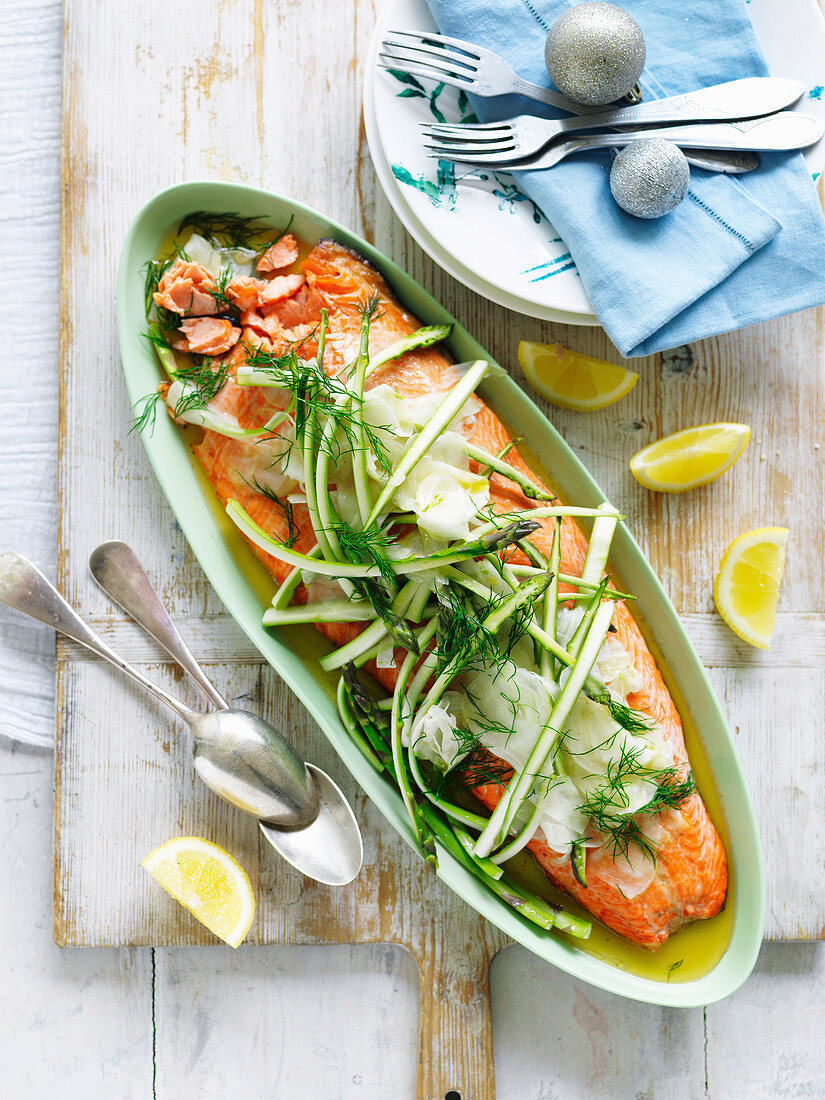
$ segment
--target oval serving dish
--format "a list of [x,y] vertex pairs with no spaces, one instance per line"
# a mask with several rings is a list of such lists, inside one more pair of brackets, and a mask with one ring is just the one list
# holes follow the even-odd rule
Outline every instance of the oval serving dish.
[[[655,954],[627,945],[595,923],[592,940],[582,946],[559,934],[542,932],[492,895],[444,850],[439,849],[439,877],[482,915],[535,954],[577,978],[620,995],[662,1005],[689,1007],[715,1002],[731,994],[749,976],[761,943],[764,902],[762,856],[752,805],[727,724],[705,672],[653,570],[625,526],[620,523],[611,554],[612,567],[637,598],[638,619],[682,715],[691,762],[701,792],[726,846],[730,876],[725,911],[711,920],[689,926]],[[340,722],[332,689],[311,652],[302,657],[286,637],[263,626],[260,618],[276,586],[219,505],[190,450],[188,436],[166,417],[159,417],[153,432],[142,435],[150,461],[187,540],[221,600],[273,668],[303,702],[351,772],[400,834],[412,845],[412,835],[399,794],[363,756]],[[358,252],[380,270],[399,299],[424,324],[453,324],[447,346],[457,361],[490,357],[419,284],[373,247],[343,227],[295,201],[259,189],[217,182],[185,183],[157,194],[139,213],[125,237],[118,275],[118,325],[124,374],[132,404],[155,389],[162,376],[146,331],[143,266],[163,250],[182,218],[195,211],[234,211],[281,228],[292,218],[291,231],[310,243],[329,236]],[[537,472],[547,470],[562,499],[582,506],[597,507],[605,498],[580,462],[541,412],[500,367],[493,369],[479,391],[499,416],[527,442],[527,453],[541,457]],[[327,642],[313,635],[313,646],[320,656]]]

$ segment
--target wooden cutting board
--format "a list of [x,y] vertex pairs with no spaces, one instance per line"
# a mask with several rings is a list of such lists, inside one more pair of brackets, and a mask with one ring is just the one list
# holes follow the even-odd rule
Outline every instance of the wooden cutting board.
[[[277,4],[256,0],[101,5],[65,0],[63,130],[59,586],[124,655],[193,704],[198,701],[170,664],[94,587],[85,568],[90,551],[105,538],[123,538],[136,549],[196,653],[227,697],[246,702],[286,730],[302,753],[333,773],[355,805],[366,839],[365,871],[353,886],[336,892],[305,882],[274,856],[251,821],[218,801],[195,779],[185,741],[166,714],[105,665],[69,643],[58,645],[58,742],[55,794],[55,939],[65,946],[210,943],[209,936],[147,879],[139,860],[163,839],[189,832],[208,836],[236,854],[250,871],[260,904],[250,939],[260,943],[397,942],[413,951],[421,970],[419,1097],[492,1097],[493,1082],[488,995],[488,965],[504,938],[440,886],[359,793],[295,698],[290,696],[217,603],[164,502],[139,440],[126,432],[130,413],[120,373],[115,331],[115,272],[122,235],[140,205],[159,189],[183,179],[220,178],[267,186],[315,206],[362,233],[423,282],[504,364],[513,364],[518,338],[561,340],[582,351],[618,360],[601,330],[544,325],[493,306],[457,284],[428,261],[403,232],[376,186],[360,123],[360,65],[374,21],[372,2]],[[818,310],[634,363],[642,380],[617,406],[585,417],[553,409],[549,414],[619,507],[664,580],[726,704],[757,804],[768,868],[768,937],[807,940],[825,936],[825,822],[820,811],[825,775],[825,591],[820,548],[825,496],[819,429],[825,384],[823,314]],[[776,640],[770,653],[757,653],[735,639],[712,612],[711,582],[721,552],[734,535],[751,527],[784,522],[793,532]],[[689,424],[724,419],[751,423],[754,438],[742,461],[718,483],[679,499],[647,494],[629,476],[626,459],[645,442]]]

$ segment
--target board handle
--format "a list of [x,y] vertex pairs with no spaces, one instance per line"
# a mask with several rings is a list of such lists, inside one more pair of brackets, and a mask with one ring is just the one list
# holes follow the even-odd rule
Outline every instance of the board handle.
[[416,1100],[495,1100],[495,1084],[489,986],[490,966],[494,954],[481,927],[464,942],[453,942],[454,937],[434,934],[414,953],[418,961],[420,984]]

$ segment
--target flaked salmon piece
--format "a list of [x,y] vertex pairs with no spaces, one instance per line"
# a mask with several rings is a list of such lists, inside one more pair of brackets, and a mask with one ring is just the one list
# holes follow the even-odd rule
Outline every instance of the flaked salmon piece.
[[255,310],[260,303],[260,296],[266,285],[265,281],[247,277],[237,276],[228,283],[226,290],[226,294],[232,304],[242,311]]
[[259,349],[268,354],[280,354],[280,349],[267,337],[261,334],[252,328],[247,327],[242,330],[241,338],[222,359],[222,363],[225,367],[230,378],[234,380],[238,366],[247,364],[251,356]]
[[[621,891],[623,869],[604,846],[586,853],[587,888],[582,888],[573,875],[568,853],[553,851],[538,833],[527,847],[552,883],[576,898],[593,915],[631,941],[648,948],[658,947],[686,922],[713,916],[723,905],[727,887],[727,863],[721,840],[697,792],[678,807],[656,816],[658,854],[649,884],[633,898]],[[381,275],[364,260],[336,242],[322,240],[302,262],[308,285],[298,293],[314,294],[330,315],[325,364],[351,362],[358,350],[362,316],[359,308],[376,293],[381,301],[370,330],[370,350],[373,355],[419,327],[419,322],[395,300]],[[617,603],[612,624],[642,679],[643,688],[628,697],[628,704],[658,722],[659,735],[669,743],[677,765],[688,765],[680,717],[639,628],[625,604]],[[207,432],[196,452],[222,503],[237,498],[257,523],[276,539],[285,538],[285,518],[277,505],[239,479],[238,469],[249,469],[250,445]],[[367,385],[391,384],[405,397],[444,392],[453,387],[459,376],[441,348],[414,349],[373,374]],[[472,442],[495,454],[510,442],[511,435],[490,409],[484,404],[473,420]],[[588,544],[572,518],[562,520],[562,571],[580,575]],[[513,482],[496,474],[490,480],[491,501],[498,512],[527,509],[533,505]],[[319,630],[339,646],[361,632],[362,624],[320,624]],[[306,510],[295,508],[295,517],[300,533],[297,546],[307,550],[315,540]],[[290,574],[292,567],[251,546],[279,584]],[[490,810],[499,802],[503,788],[495,783],[475,788],[474,793]],[[388,690],[393,690],[397,669],[377,668],[374,663],[364,667]],[[548,555],[554,527],[546,520],[530,539]],[[540,481],[514,448],[506,460],[536,482]],[[307,316],[297,316],[292,327],[314,322],[314,305],[301,304]],[[297,295],[279,304],[296,303]]]
[[198,317],[181,320],[180,329],[188,345],[184,350],[200,354],[213,355],[222,355],[240,340],[241,329],[233,326],[230,320],[213,317]]
[[300,343],[306,340],[316,330],[317,322],[307,322],[302,324],[297,325],[293,328],[283,329],[284,335],[287,341],[294,344]]
[[280,270],[289,266],[297,260],[299,253],[299,247],[296,239],[291,233],[286,233],[266,250],[258,262],[257,270],[262,273],[267,273]]
[[[289,400],[284,391],[269,388],[238,386],[231,375],[221,390],[209,404],[210,410],[232,418],[243,428],[259,427],[266,423],[274,414],[285,407]],[[236,454],[244,459],[243,466],[250,469],[250,462],[254,459],[262,476],[261,481],[270,480],[266,472],[272,461],[272,453],[257,442],[242,443]]]
[[187,338],[181,333],[176,331],[166,332],[166,339],[170,347],[179,352],[188,354],[191,350]]
[[244,328],[251,330],[269,339],[275,345],[285,346],[286,342],[283,327],[276,315],[265,316],[253,310],[240,313],[240,321]]
[[303,324],[315,325],[321,319],[321,311],[325,304],[322,296],[309,285],[304,284],[293,295],[273,305],[269,311],[270,315],[274,314],[279,320],[285,329],[294,329]]
[[301,274],[289,274],[291,275],[275,276],[267,281],[265,287],[261,292],[259,299],[261,311],[265,313],[273,306],[294,295],[305,284],[305,276]]
[[153,298],[157,306],[182,315],[196,317],[213,315],[219,312],[218,304],[211,293],[214,287],[213,275],[202,265],[177,259],[162,277]]

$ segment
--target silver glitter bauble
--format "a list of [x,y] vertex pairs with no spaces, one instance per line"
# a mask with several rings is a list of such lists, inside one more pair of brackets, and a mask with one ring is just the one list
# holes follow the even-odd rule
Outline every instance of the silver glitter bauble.
[[628,213],[640,218],[653,219],[666,215],[682,202],[690,186],[690,168],[686,158],[679,147],[661,138],[651,138],[626,145],[614,160],[610,175],[610,187],[617,204]]
[[646,48],[641,29],[634,19],[619,7],[605,2],[585,2],[569,9],[556,20],[548,33],[545,49],[546,66],[553,83],[568,98],[585,105],[604,105],[619,99],[631,90],[639,79],[645,64]]

